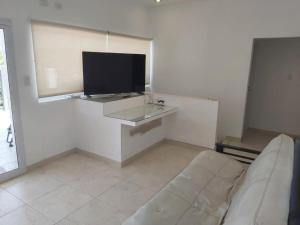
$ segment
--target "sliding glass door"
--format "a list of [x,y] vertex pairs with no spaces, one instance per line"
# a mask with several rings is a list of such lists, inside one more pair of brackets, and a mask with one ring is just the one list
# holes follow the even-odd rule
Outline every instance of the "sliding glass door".
[[25,164],[23,150],[23,140],[18,104],[18,90],[16,87],[16,78],[13,51],[13,41],[10,21],[0,20],[0,182],[18,175],[25,171]]

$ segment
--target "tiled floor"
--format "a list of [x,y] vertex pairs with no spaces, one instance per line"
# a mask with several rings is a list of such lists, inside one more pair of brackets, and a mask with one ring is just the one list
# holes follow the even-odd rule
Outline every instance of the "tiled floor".
[[146,153],[140,158],[123,168],[119,168],[110,163],[96,159],[77,153],[71,154],[41,167],[35,169],[20,177],[2,184],[0,184],[0,225],[114,225],[118,225],[132,214],[164,186],[174,177],[184,169],[188,164],[200,151],[185,147],[168,143],[164,143],[159,146]]
[[280,133],[265,131],[257,129],[250,128],[245,131],[245,132],[243,137],[241,141],[235,138],[226,137],[226,138],[223,142],[223,143],[247,148],[252,149],[259,151],[262,151],[269,142],[274,138],[280,134]]

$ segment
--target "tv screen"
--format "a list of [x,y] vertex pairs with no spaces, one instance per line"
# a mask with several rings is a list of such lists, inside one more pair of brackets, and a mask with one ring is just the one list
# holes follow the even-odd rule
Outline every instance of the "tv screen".
[[145,92],[145,72],[146,56],[141,54],[126,54],[114,53],[92,52],[83,52],[83,67],[84,93],[85,95],[108,94],[120,93],[141,92]]

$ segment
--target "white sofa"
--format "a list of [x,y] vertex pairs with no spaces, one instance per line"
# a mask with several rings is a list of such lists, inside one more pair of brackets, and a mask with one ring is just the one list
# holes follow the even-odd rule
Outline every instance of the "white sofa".
[[230,225],[286,225],[288,220],[290,188],[292,178],[294,146],[293,140],[289,137],[284,135],[280,135],[271,142],[251,165],[248,169],[241,163],[213,151],[206,151],[199,154],[191,163],[187,168],[133,215],[124,222],[123,225],[217,225],[221,224]]

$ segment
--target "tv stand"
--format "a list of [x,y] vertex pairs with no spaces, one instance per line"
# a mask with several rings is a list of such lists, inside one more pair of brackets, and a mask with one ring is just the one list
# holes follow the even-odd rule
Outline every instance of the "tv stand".
[[114,94],[96,95],[89,95],[81,97],[82,100],[94,101],[96,102],[105,103],[122,100],[123,99],[133,98],[135,97],[144,96],[144,94],[132,93],[123,94],[119,93],[121,94]]
[[143,105],[119,111],[106,114],[104,115],[107,117],[114,119],[118,121],[122,124],[134,127],[140,126],[150,122],[154,120],[160,119],[171,114],[176,113],[178,109],[177,107],[167,106],[163,106],[155,104],[143,104]]
[[109,98],[115,96],[115,94],[100,94],[98,95],[84,95],[84,98],[82,99],[90,99],[105,98]]
[[98,98],[79,99],[75,102],[78,109],[77,121],[81,131],[78,149],[80,148],[100,156],[114,160],[121,164],[155,144],[165,139],[163,119],[177,112],[177,107],[161,106],[150,104],[145,104],[145,96],[127,96],[115,95],[110,97]]

